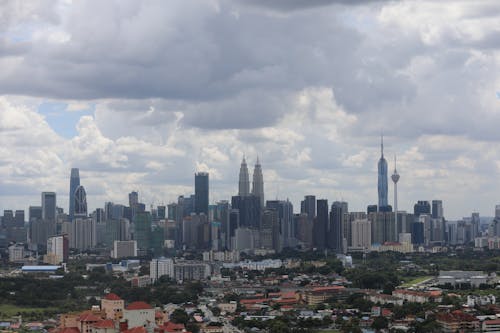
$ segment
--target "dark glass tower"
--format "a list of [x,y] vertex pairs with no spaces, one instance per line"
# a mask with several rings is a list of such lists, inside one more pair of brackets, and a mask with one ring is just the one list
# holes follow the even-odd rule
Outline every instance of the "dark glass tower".
[[387,162],[384,157],[383,150],[383,135],[381,138],[381,155],[380,159],[378,163],[378,204],[379,210],[383,210],[388,204],[388,167]]
[[80,186],[79,168],[72,168],[71,171],[70,180],[69,201],[69,216],[71,221],[73,220],[75,207],[74,208],[75,198],[75,193],[76,189]]
[[203,213],[208,216],[209,196],[209,174],[205,172],[200,172],[195,174],[195,198],[194,202],[195,208],[195,213],[200,214],[198,213]]

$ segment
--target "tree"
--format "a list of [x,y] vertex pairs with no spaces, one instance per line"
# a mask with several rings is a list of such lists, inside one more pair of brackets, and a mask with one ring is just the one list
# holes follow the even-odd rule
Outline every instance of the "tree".
[[375,318],[371,326],[371,327],[377,331],[379,331],[388,327],[388,322],[387,318],[380,316]]
[[186,325],[189,319],[189,315],[182,309],[177,309],[173,311],[173,312],[170,316],[170,320],[175,323],[181,323],[185,325]]

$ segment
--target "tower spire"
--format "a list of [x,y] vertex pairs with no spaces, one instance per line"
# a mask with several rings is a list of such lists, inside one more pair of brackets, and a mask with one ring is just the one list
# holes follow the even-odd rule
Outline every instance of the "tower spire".
[[381,135],[381,154],[382,158],[384,156],[383,149],[384,148],[383,143],[383,132]]

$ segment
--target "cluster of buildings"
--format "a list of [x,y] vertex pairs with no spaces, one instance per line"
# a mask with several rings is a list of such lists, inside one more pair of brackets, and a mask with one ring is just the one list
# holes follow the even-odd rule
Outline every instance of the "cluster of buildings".
[[328,200],[309,195],[305,196],[300,205],[300,212],[295,212],[290,200],[265,200],[262,166],[257,158],[251,182],[247,163],[244,157],[240,166],[237,195],[211,205],[209,199],[209,173],[199,172],[194,175],[194,194],[179,196],[176,202],[146,209],[146,205],[140,202],[138,192],[134,191],[128,194],[128,206],[109,202],[89,214],[85,188],[80,184],[79,169],[71,169],[68,213],[58,206],[56,192],[42,192],[40,206],[30,206],[27,222],[22,210],[5,210],[1,219],[0,240],[0,249],[15,244],[9,251],[12,261],[21,261],[27,257],[46,254],[45,261],[54,264],[67,257],[59,244],[53,237],[63,236],[62,247],[79,251],[96,250],[105,251],[115,258],[133,257],[151,254],[157,257],[163,255],[166,249],[174,249],[204,251],[244,251],[256,254],[277,253],[288,247],[325,250],[339,254],[350,252],[387,251],[409,252],[436,247],[461,245],[476,241],[477,245],[492,248],[500,248],[500,204],[496,210],[496,216],[486,233],[481,233],[479,213],[475,213],[459,221],[446,221],[441,200],[419,201],[414,205],[413,213],[397,210],[397,186],[400,176],[395,167],[391,178],[394,184],[394,211],[388,200],[388,165],[384,155],[382,142],[380,159],[378,163],[378,204],[368,205],[366,211],[349,211],[348,202],[338,201],[329,204]]

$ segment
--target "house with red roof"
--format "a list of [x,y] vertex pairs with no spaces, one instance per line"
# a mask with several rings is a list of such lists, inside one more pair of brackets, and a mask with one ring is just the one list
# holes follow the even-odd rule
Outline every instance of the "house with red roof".
[[93,324],[92,329],[92,333],[117,333],[118,329],[116,328],[115,321],[110,319],[105,319]]
[[113,293],[109,293],[101,299],[101,310],[105,312],[107,319],[118,320],[123,318],[124,302],[120,297]]
[[127,306],[123,312],[123,317],[127,322],[129,328],[140,327],[147,327],[154,326],[155,322],[155,311],[152,306],[144,302],[140,301],[131,303]]

